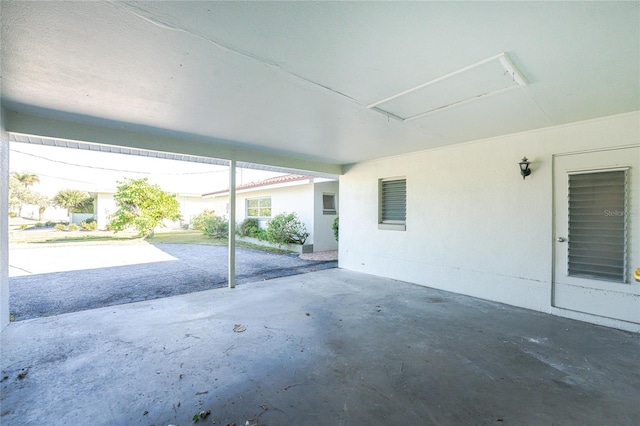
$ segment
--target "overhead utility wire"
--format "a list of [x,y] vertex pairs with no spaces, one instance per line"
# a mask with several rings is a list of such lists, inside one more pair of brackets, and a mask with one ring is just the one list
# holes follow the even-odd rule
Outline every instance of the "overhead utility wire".
[[[91,182],[66,178],[62,177],[49,175],[40,173],[38,173],[38,176],[47,177],[52,179],[56,179],[61,180],[87,184],[92,185],[99,185],[95,182]],[[16,171],[12,172],[15,173],[15,172]]]

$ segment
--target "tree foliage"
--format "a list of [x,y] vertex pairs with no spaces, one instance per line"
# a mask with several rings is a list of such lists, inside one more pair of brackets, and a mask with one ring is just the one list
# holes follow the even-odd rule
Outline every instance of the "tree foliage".
[[39,217],[38,220],[41,221],[44,213],[47,208],[51,205],[52,201],[45,195],[40,193],[34,192],[32,196],[31,204],[38,205],[38,213]]
[[117,232],[133,226],[142,237],[149,237],[157,226],[164,227],[163,220],[168,219],[173,221],[182,219],[179,210],[179,204],[174,195],[163,191],[158,185],[149,183],[147,178],[137,179],[128,178],[123,181],[118,181],[117,192],[113,197],[119,209],[111,216],[110,228]]
[[9,211],[17,215],[19,215],[23,204],[30,204],[32,196],[32,192],[20,182],[15,175],[10,175],[9,182]]
[[254,218],[245,218],[238,227],[237,232],[241,237],[250,237],[255,238],[261,240],[266,240],[267,236],[266,231],[259,226],[258,219]]
[[51,202],[46,196],[29,188],[33,183],[27,184],[19,179],[22,177],[29,176],[38,177],[36,175],[15,173],[9,177],[9,211],[18,216],[24,204],[29,204],[38,206],[39,216],[39,220],[42,220],[42,215]]
[[87,197],[72,211],[75,213],[94,213],[94,198],[92,197]]
[[215,238],[227,238],[229,231],[229,222],[223,217],[215,216],[210,218],[205,221],[205,225],[203,231],[204,234]]
[[204,209],[202,212],[192,217],[191,221],[191,225],[192,229],[197,230],[204,230],[206,225],[207,220],[211,219],[211,218],[215,217],[215,211],[212,209]]
[[87,192],[75,189],[66,189],[58,192],[53,199],[53,204],[59,207],[67,209],[67,213],[70,214],[74,212],[85,212],[90,199],[91,200],[90,204],[92,205],[93,201]]
[[36,183],[40,182],[40,178],[37,175],[29,173],[25,173],[21,174],[16,172],[13,176],[26,188],[35,184]]
[[310,234],[308,233],[304,224],[299,219],[296,213],[281,213],[272,218],[268,223],[267,228],[267,240],[280,245],[287,244],[298,244],[303,245],[306,241]]

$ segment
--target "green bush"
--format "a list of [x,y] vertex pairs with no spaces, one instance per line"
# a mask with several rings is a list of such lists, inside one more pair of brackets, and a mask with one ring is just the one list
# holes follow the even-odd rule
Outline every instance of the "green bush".
[[206,224],[207,220],[211,219],[215,217],[215,211],[211,209],[206,209],[197,215],[196,215],[191,218],[191,228],[195,230],[200,230],[204,231]]
[[47,221],[45,224],[46,227],[54,227],[56,224],[56,222],[51,221]]
[[97,230],[97,223],[95,220],[89,221],[90,219],[89,220],[81,222],[80,227],[83,229],[81,230],[89,231],[93,231]]
[[45,227],[45,224],[40,222],[37,223],[33,226],[36,228],[40,228]]
[[205,235],[210,236],[216,238],[224,238],[228,236],[229,228],[229,222],[224,218],[215,216],[206,220],[205,225],[203,231]]
[[337,242],[339,239],[339,217],[336,217],[333,222],[332,224],[332,228],[334,236]]
[[66,226],[63,224],[56,224],[55,227],[56,230],[60,231],[64,231],[66,230]]
[[24,230],[28,228],[28,225],[26,224],[21,224],[19,228],[20,230]]
[[242,237],[249,237],[258,239],[263,240],[267,239],[266,231],[264,229],[260,228],[258,220],[253,218],[246,218],[238,227],[237,233]]
[[77,231],[79,230],[79,226],[76,224],[74,223],[72,223],[68,225],[68,230],[71,231]]
[[303,245],[306,241],[309,235],[304,224],[299,219],[296,213],[281,213],[272,218],[268,223],[267,228],[267,241],[280,245],[287,244],[298,244]]

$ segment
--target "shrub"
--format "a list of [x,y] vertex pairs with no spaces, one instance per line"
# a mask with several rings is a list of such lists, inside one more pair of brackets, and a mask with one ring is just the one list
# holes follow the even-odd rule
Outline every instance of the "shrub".
[[55,227],[56,230],[60,231],[64,231],[66,230],[66,226],[63,224],[56,224]]
[[191,218],[191,228],[195,230],[200,230],[204,231],[207,220],[211,219],[215,217],[215,211],[211,209],[206,209],[197,215],[196,215]]
[[217,217],[215,216],[206,220],[205,225],[203,231],[205,235],[210,236],[216,238],[224,238],[228,236],[229,228],[229,224],[227,220],[222,217]]
[[54,227],[56,224],[56,222],[51,221],[47,221],[45,224],[46,227]]
[[260,227],[257,219],[251,218],[246,218],[238,227],[238,234],[242,237],[247,237],[256,238],[262,240],[267,240],[266,231]]
[[296,213],[281,213],[272,218],[268,223],[267,228],[267,240],[270,242],[281,245],[290,243],[303,245],[306,241],[309,235],[304,224],[299,219]]
[[333,222],[332,224],[332,228],[334,236],[337,242],[339,239],[339,217],[336,217]]
[[68,230],[71,231],[78,231],[79,229],[78,225],[74,223],[72,223],[68,225]]
[[40,222],[37,223],[33,226],[36,228],[40,228],[45,227],[45,224],[44,224]]
[[245,219],[239,224],[237,232],[240,236],[244,237],[246,236],[250,236],[251,230],[256,227],[258,227],[258,219],[248,218],[246,219]]
[[21,224],[19,228],[20,230],[24,230],[28,228],[28,225],[26,224]]
[[81,222],[80,226],[83,230],[88,231],[95,231],[97,228],[97,222],[94,220],[91,221],[91,222],[89,220]]

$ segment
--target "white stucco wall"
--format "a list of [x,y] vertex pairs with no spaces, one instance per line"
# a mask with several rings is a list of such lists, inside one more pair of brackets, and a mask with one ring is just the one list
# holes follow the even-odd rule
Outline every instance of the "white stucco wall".
[[[311,235],[308,239],[305,244],[314,244],[313,226],[314,214],[313,195],[314,197],[313,184],[306,184],[277,188],[271,188],[243,193],[237,193],[237,203],[236,220],[239,225],[246,217],[246,200],[252,198],[271,197],[272,217],[281,213],[296,213]],[[266,219],[262,224],[266,225]]]
[[10,145],[7,131],[5,127],[6,120],[4,108],[0,108],[0,330],[5,328],[9,323],[9,281],[8,277],[9,265],[8,240],[8,201],[9,171],[10,167],[9,158]]
[[[610,147],[638,144],[640,136],[640,114],[634,113],[513,135],[358,164],[348,168],[340,180],[340,267],[401,280],[523,307],[622,328],[627,326],[615,321],[551,307],[553,212],[552,156],[556,154]],[[407,231],[379,230],[377,224],[378,178],[405,176],[407,180]],[[532,162],[532,174],[523,181],[517,164],[525,154]],[[638,239],[637,229],[631,238]]]
[[[237,193],[236,224],[241,223],[246,217],[246,203],[247,199],[271,197],[272,217],[278,214],[295,212],[303,223],[310,235],[305,244],[314,244],[313,251],[334,250],[338,248],[330,226],[337,215],[323,215],[322,208],[322,193],[334,193],[336,197],[336,204],[338,204],[339,188],[339,181],[323,181],[323,182],[275,187],[268,187],[263,189]],[[228,216],[228,196],[211,198],[217,215]],[[259,220],[261,227],[265,228],[269,218],[264,218]]]
[[[68,217],[66,209],[53,206],[49,207],[48,206],[42,215],[42,221],[68,221],[69,217]],[[19,215],[23,218],[27,218],[35,220],[39,220],[39,207],[36,205],[27,204],[23,204],[20,211]]]
[[[314,184],[314,203],[316,207],[314,214],[314,252],[338,249],[338,243],[335,239],[332,229],[332,224],[339,212],[339,185],[338,181],[332,181]],[[336,200],[336,214],[323,214],[323,193],[335,194]]]
[[175,198],[180,202],[180,212],[182,216],[182,223],[187,224],[191,223],[191,219],[196,215],[200,214],[205,210],[215,210],[213,200],[201,198],[200,196],[187,196],[179,195]]
[[113,214],[117,209],[114,198],[113,199],[113,194],[102,193],[98,193],[96,196],[94,213],[96,218],[97,224],[98,229],[102,230],[106,229],[109,222],[109,216]]

